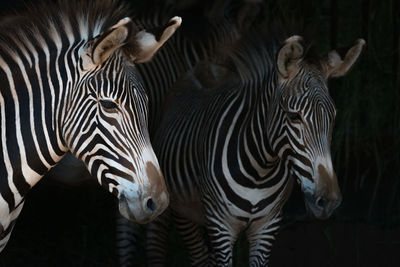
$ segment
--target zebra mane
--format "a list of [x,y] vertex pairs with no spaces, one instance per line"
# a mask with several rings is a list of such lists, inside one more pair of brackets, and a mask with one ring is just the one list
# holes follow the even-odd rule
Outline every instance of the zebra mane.
[[15,49],[12,44],[20,41],[29,40],[35,42],[41,42],[36,38],[37,34],[44,38],[55,38],[59,39],[67,33],[72,33],[76,39],[78,37],[85,39],[93,37],[114,24],[124,17],[131,16],[131,13],[127,5],[115,0],[78,0],[74,1],[68,0],[64,0],[50,1],[44,0],[39,2],[33,2],[25,6],[24,10],[20,11],[13,11],[3,15],[3,17],[0,21],[0,49],[13,52]]

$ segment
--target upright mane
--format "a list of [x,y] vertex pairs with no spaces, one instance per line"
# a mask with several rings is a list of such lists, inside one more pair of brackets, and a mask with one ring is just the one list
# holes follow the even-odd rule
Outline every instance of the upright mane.
[[56,1],[43,1],[27,4],[24,10],[20,11],[14,11],[6,13],[0,21],[0,52],[16,52],[15,44],[28,40],[34,44],[40,43],[40,38],[56,40],[64,40],[67,33],[69,39],[71,34],[76,38],[85,39],[91,38],[116,23],[121,19],[131,15],[131,13],[127,5],[115,0],[79,0],[75,1],[67,0],[58,0]]

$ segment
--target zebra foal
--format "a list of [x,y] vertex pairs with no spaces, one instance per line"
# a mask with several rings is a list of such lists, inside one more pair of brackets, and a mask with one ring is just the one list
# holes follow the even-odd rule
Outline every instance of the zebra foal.
[[27,193],[47,172],[61,160],[67,151],[71,151],[75,156],[84,162],[87,168],[100,184],[119,199],[119,211],[125,217],[141,223],[148,222],[160,214],[168,205],[169,199],[159,164],[150,143],[147,125],[147,96],[134,65],[148,61],[181,24],[180,17],[173,17],[166,25],[155,30],[140,30],[129,17],[131,11],[123,4],[116,1],[61,1],[51,4],[40,4],[24,13],[11,16],[0,24],[0,171],[0,251],[5,247],[15,222],[20,213]]
[[[165,177],[170,196],[170,210],[149,224],[147,240],[148,261],[150,266],[165,265],[168,213],[173,215],[175,224],[188,249],[192,266],[232,266],[232,250],[239,233],[245,231],[249,244],[249,266],[266,266],[273,243],[280,224],[282,208],[291,191],[294,181],[299,183],[304,194],[306,207],[318,218],[328,218],[341,201],[341,194],[331,160],[330,145],[336,111],[327,86],[327,80],[345,75],[358,58],[365,42],[360,39],[342,55],[335,50],[322,57],[311,55],[300,36],[285,37],[264,35],[258,32],[244,34],[242,39],[235,43],[217,64],[206,62],[198,64],[196,68],[178,81],[166,101],[162,121],[152,141]],[[205,225],[209,243],[206,242],[198,225]]]

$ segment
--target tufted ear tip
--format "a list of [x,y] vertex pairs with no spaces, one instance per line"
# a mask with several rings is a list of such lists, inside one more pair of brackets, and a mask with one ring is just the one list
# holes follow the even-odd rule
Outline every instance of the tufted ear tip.
[[124,18],[119,20],[119,22],[111,27],[110,29],[114,29],[120,27],[129,23],[133,21],[131,19],[130,17],[126,17]]
[[298,43],[303,42],[303,38],[301,36],[297,35],[294,35],[286,39],[284,43]]
[[174,22],[174,24],[178,27],[180,26],[182,22],[182,18],[178,16],[174,16],[176,17],[171,18],[169,22],[172,23],[170,22]]
[[356,40],[356,44],[360,46],[365,46],[366,45],[366,41],[363,39],[361,38]]
[[[343,76],[347,74],[351,68],[355,63],[361,54],[363,48],[366,44],[365,39],[357,39],[354,43],[350,48],[342,49],[338,49],[330,51],[321,61],[321,64],[326,77],[329,78],[334,78]],[[344,50],[344,53],[338,53],[343,50]]]
[[167,24],[163,26],[150,29],[146,29],[138,32],[133,41],[133,45],[135,48],[133,52],[131,52],[129,56],[137,63],[141,63],[149,61],[155,54],[164,44],[175,32],[180,26],[182,22],[182,17],[176,16],[171,18]]

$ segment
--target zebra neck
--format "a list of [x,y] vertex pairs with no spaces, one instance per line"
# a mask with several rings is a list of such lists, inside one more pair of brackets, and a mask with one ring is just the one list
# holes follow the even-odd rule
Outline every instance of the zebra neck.
[[30,43],[26,42],[25,47],[32,46],[28,52],[22,49],[8,54],[4,53],[0,54],[1,77],[3,88],[0,97],[1,114],[5,114],[1,119],[2,134],[6,134],[7,138],[2,137],[2,151],[5,163],[4,168],[6,172],[9,186],[3,190],[13,192],[15,196],[15,203],[19,203],[29,189],[37,183],[64,155],[67,149],[62,138],[60,123],[65,109],[65,99],[69,98],[74,74],[65,66],[67,61],[72,62],[73,49],[65,50],[51,49],[44,42],[40,51]]
[[226,133],[220,135],[226,137],[224,141],[225,155],[228,164],[234,162],[244,175],[252,180],[257,184],[261,184],[272,177],[281,166],[280,158],[272,151],[266,132],[267,123],[266,116],[268,106],[265,102],[265,97],[263,93],[257,92],[252,88],[245,87],[233,93],[231,97],[225,98],[228,104],[223,115],[224,119],[220,130]]

